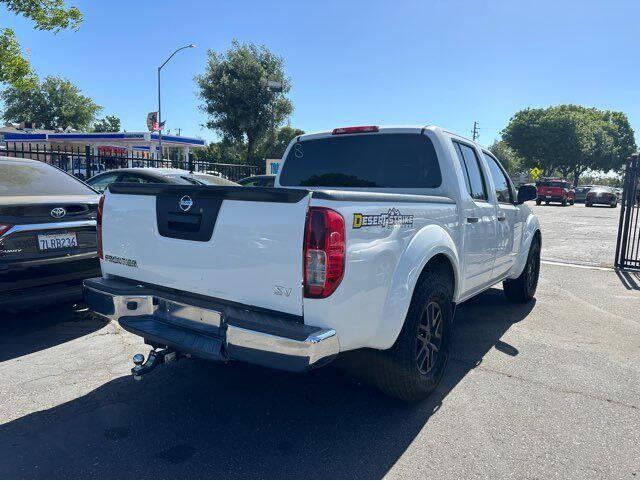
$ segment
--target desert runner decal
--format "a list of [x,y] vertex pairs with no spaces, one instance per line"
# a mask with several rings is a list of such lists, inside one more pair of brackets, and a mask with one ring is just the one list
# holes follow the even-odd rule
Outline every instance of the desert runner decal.
[[110,255],[105,255],[104,258],[105,261],[110,262],[117,264],[124,265],[124,266],[137,268],[137,261],[133,259],[129,259]]
[[396,208],[391,208],[385,213],[369,215],[370,214],[354,213],[353,222],[353,229],[359,229],[363,227],[370,227],[377,226],[391,228],[395,226],[408,227],[412,227],[413,225],[414,216],[403,214]]

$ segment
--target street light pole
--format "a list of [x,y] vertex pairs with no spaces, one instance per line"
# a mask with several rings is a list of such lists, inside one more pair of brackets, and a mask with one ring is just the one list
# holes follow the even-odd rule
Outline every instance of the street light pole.
[[195,48],[195,44],[189,44],[175,50],[157,69],[158,93],[158,132],[159,146],[158,144],[160,160],[163,161],[162,134],[162,128],[161,105],[161,70],[173,57],[176,53],[184,49],[191,48]]
[[[283,92],[284,88],[283,82],[276,80],[270,80],[268,79],[263,82],[265,82],[268,90],[272,92],[274,96],[279,93]],[[271,108],[272,126],[274,137],[274,143],[277,138],[276,125],[276,121],[275,98]]]

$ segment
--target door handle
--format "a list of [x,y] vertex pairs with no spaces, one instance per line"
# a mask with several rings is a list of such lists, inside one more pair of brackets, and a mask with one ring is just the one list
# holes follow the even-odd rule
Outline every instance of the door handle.
[[498,221],[504,221],[506,220],[506,216],[502,215],[499,215],[497,218]]
[[479,220],[479,218],[477,217],[467,217],[467,222],[470,223],[477,223]]

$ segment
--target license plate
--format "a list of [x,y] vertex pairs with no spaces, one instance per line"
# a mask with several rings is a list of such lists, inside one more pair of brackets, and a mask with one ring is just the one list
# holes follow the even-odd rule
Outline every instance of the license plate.
[[77,239],[75,233],[62,233],[58,234],[46,234],[38,235],[38,241],[40,251],[63,249],[77,247]]
[[546,198],[549,199],[553,196],[547,195]]

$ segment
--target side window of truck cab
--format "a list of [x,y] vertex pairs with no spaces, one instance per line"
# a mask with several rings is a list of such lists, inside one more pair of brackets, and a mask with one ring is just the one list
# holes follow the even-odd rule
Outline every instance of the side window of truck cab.
[[475,200],[480,200],[484,201],[488,200],[487,187],[487,183],[484,177],[480,161],[474,148],[464,143],[453,140],[454,146],[458,155],[457,156],[462,168],[467,189],[471,197]]
[[513,203],[515,198],[514,189],[513,191],[512,183],[503,167],[495,157],[484,150],[483,154],[489,168],[489,174],[491,175],[495,189],[496,198],[499,203]]

